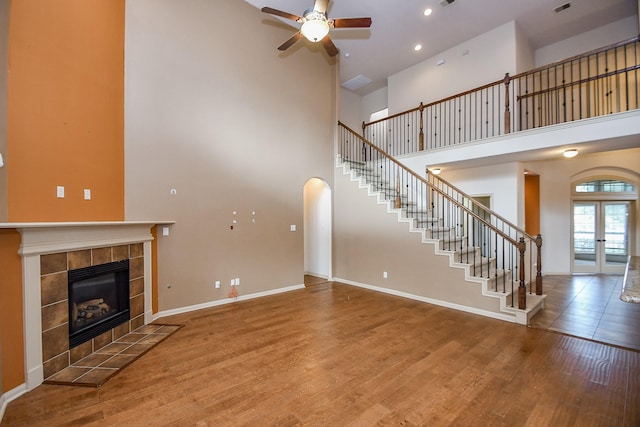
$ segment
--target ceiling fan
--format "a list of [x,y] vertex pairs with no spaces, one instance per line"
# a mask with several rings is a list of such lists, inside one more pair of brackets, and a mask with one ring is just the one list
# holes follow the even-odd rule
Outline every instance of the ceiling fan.
[[366,28],[370,27],[372,22],[371,18],[343,18],[329,19],[326,12],[329,0],[315,0],[315,4],[312,8],[308,9],[300,16],[268,7],[262,7],[262,12],[282,17],[295,21],[301,24],[300,30],[289,39],[279,46],[277,50],[284,51],[295,44],[298,40],[304,37],[313,42],[321,42],[326,51],[331,58],[338,54],[338,50],[328,35],[330,28]]

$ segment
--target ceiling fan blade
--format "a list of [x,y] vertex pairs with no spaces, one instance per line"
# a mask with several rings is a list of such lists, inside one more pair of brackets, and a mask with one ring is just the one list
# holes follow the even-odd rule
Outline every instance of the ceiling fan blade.
[[365,18],[343,18],[333,19],[333,26],[336,28],[367,28],[371,26],[372,22],[371,18],[367,17]]
[[300,32],[299,32],[293,35],[293,36],[278,47],[278,50],[283,51],[287,50],[289,48],[295,44],[299,39],[303,37],[302,33]]
[[313,9],[321,13],[326,14],[326,12],[328,5],[328,0],[316,0],[314,5]]
[[293,14],[275,9],[268,7],[263,7],[261,10],[262,12],[282,17],[295,21],[302,19],[301,17]]
[[332,41],[328,35],[321,40],[321,42],[325,49],[328,55],[331,57],[337,56],[339,52],[337,48]]

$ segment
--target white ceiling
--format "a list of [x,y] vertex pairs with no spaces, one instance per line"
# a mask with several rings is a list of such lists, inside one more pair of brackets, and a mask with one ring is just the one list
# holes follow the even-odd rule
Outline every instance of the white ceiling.
[[[385,86],[387,77],[510,21],[516,21],[528,38],[533,49],[539,48],[635,14],[638,10],[638,0],[457,0],[443,8],[438,0],[336,0],[328,2],[328,18],[371,17],[373,22],[370,29],[332,29],[330,36],[340,51],[340,73],[341,83],[359,75],[369,77],[373,82],[355,91],[361,96]],[[305,10],[313,6],[315,0],[244,0],[258,8],[267,6],[301,16]],[[311,42],[303,40],[284,54],[307,47]],[[571,7],[556,14],[553,9],[567,2],[571,2]],[[292,34],[298,30],[298,24],[292,21],[282,20],[292,26]],[[434,12],[429,16],[424,16],[423,11],[430,7]],[[412,48],[419,43],[424,47],[416,53]],[[265,20],[280,19],[265,14]],[[274,45],[274,55],[281,54]]]

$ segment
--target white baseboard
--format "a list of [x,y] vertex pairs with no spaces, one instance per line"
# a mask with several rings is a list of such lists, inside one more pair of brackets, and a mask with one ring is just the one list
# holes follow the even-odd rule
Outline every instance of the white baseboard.
[[335,278],[334,280],[342,283],[392,295],[414,300],[440,306],[482,316],[513,323],[517,322],[515,316],[510,316],[505,314],[488,311],[444,301],[404,292],[392,289],[380,287],[353,281],[341,278]]
[[12,401],[23,395],[23,394],[27,392],[26,384],[21,384],[21,385],[7,392],[0,395],[0,423],[1,423],[5,412],[6,406]]
[[241,295],[235,298],[229,298],[207,302],[190,306],[167,310],[158,312],[159,313],[154,314],[153,319],[154,320],[169,316],[186,313],[194,311],[219,306],[241,301],[249,300],[282,293],[302,289],[306,286],[301,284],[267,291],[244,295]]

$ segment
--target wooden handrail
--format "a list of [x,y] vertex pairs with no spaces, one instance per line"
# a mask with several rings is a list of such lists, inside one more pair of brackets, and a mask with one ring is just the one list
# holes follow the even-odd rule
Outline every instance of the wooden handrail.
[[[640,42],[640,35],[623,41],[615,43],[583,53],[524,72],[515,75],[510,77],[510,81],[523,78],[529,75],[537,73],[544,70],[560,66],[560,65],[578,60],[582,58],[620,47],[635,42]],[[497,85],[504,84],[506,80],[502,79],[470,90],[465,91],[425,104],[421,103],[420,106],[409,109],[405,111],[394,114],[390,116],[367,123],[362,124],[363,131],[369,126],[389,120],[407,114],[442,103],[480,91]],[[590,78],[592,80],[599,78],[603,78],[609,76],[606,74],[598,77]],[[635,67],[628,67],[628,71],[632,71],[638,69],[636,65]],[[521,95],[521,97],[532,96],[533,94]],[[545,92],[536,92],[538,94]],[[589,80],[585,79],[585,82]],[[518,100],[522,98],[518,97]]]
[[[494,211],[488,208],[483,206],[482,209],[491,215],[499,219],[499,220],[528,238],[530,240],[534,242],[537,238],[529,234],[518,226],[517,226]],[[465,198],[472,200],[473,198],[458,188],[438,176],[431,174],[434,178],[441,182],[442,182]],[[427,167],[427,173],[429,173],[429,169]]]
[[590,82],[596,80],[601,79],[636,70],[640,69],[640,65],[635,65],[620,70],[616,70],[602,74],[586,78],[580,80],[549,88],[543,89],[538,91],[517,96],[517,100],[519,101],[523,99],[564,89],[577,85]]
[[635,42],[640,42],[640,35],[626,40],[608,45],[607,46],[598,48],[567,58],[548,64],[521,73],[516,75],[512,76],[512,79],[516,79],[524,77],[530,74],[534,74],[538,72],[546,69],[553,68],[566,63],[575,61],[580,59],[586,57],[623,46]]
[[507,241],[515,246],[518,246],[518,241],[503,232],[471,210],[426,180],[385,152],[357,133],[340,121],[337,123],[358,138],[364,143],[377,152],[383,157],[387,159],[396,165],[401,169],[405,171],[424,184],[429,188],[434,190],[447,199],[452,203],[466,212],[491,229]]

